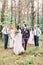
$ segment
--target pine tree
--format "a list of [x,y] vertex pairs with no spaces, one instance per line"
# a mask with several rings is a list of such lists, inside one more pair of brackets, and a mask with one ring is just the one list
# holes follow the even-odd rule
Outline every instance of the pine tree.
[[39,24],[39,0],[37,0],[37,24]]
[[5,10],[6,0],[4,0],[3,3],[2,8],[1,17],[1,21],[3,24],[4,20],[4,14]]
[[31,0],[31,25],[33,29],[34,26],[34,0]]

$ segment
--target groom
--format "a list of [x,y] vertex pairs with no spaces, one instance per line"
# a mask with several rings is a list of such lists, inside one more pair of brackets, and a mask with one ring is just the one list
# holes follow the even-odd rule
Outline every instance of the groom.
[[22,41],[23,43],[22,44],[24,48],[24,50],[26,50],[27,44],[28,39],[30,35],[29,29],[27,29],[27,25],[25,24],[23,24],[23,27],[21,31],[22,35]]
[[8,31],[9,33],[8,27],[8,23],[5,23],[7,24],[3,27],[2,32],[4,36],[4,49],[7,49],[8,43]]

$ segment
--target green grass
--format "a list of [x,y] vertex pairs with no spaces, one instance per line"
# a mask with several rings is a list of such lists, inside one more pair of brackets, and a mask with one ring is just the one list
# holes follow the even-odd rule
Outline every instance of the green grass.
[[10,49],[4,50],[3,46],[4,48],[4,44],[2,40],[0,40],[0,65],[43,65],[43,45],[42,47],[43,43],[43,35],[40,36],[40,42],[39,40],[40,46],[41,47],[31,47],[27,46],[28,48],[24,53],[20,55],[16,55],[14,54],[12,49]]

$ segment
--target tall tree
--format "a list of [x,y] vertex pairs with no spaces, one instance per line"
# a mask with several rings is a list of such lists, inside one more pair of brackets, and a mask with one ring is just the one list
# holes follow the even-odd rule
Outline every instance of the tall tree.
[[33,29],[34,26],[34,0],[31,0],[31,25]]
[[11,0],[11,22],[12,24],[13,12],[13,0]]
[[41,20],[42,27],[41,25],[42,28],[41,29],[43,34],[43,0],[42,1],[42,22]]
[[[29,9],[28,0],[25,0],[25,1],[27,12],[26,16],[28,21],[29,17]],[[28,5],[28,6],[27,7],[27,5]]]
[[14,0],[14,12],[15,24],[15,28],[17,24],[16,21],[16,0]]
[[18,5],[18,25],[21,21],[21,0],[19,0]]
[[39,0],[37,0],[37,24],[39,24]]
[[43,18],[43,0],[42,1],[42,20]]
[[3,24],[4,18],[4,14],[5,10],[6,0],[3,0],[2,10],[1,15],[1,21]]
[[22,2],[22,20],[25,20],[25,8],[26,10],[25,6],[26,6],[25,0],[21,0]]

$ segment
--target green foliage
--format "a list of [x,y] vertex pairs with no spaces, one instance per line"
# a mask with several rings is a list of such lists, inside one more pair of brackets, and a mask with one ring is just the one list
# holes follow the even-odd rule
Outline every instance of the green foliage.
[[[11,21],[11,14],[10,16],[9,12],[6,11],[4,14],[4,26],[7,21],[10,25]],[[28,28],[30,28],[31,24],[31,19],[29,17],[29,20],[21,20],[20,24],[18,25],[22,26],[23,23],[26,23]],[[40,28],[43,34],[43,19],[41,17],[39,18],[40,20],[39,19],[40,23],[38,25]],[[15,27],[15,18],[12,18],[12,23]],[[36,18],[34,21],[34,24],[38,23],[37,22]],[[1,9],[0,11],[0,23],[1,21]],[[18,19],[16,19],[17,21],[18,23]],[[29,0],[29,4],[30,2],[30,0]]]
[[30,56],[28,58],[24,59],[19,59],[17,63],[19,65],[28,65],[33,63],[34,55]]
[[2,31],[1,33],[3,26],[0,22],[0,36],[2,39]]
[[34,55],[30,56],[30,57],[26,59],[26,63],[28,64],[32,64],[34,57]]
[[40,24],[41,25],[39,25],[42,32],[43,34],[43,19],[41,17]]
[[[41,63],[43,63],[43,47],[41,48],[41,46],[39,47],[30,48],[29,46],[27,51],[23,54],[22,55],[14,55],[12,50],[10,49],[5,50],[3,49],[4,44],[3,44],[3,41],[0,40],[0,65],[37,65]],[[43,38],[43,35],[40,36],[41,40]],[[43,44],[43,40],[42,41],[40,41],[40,44],[42,43]],[[43,46],[43,45],[42,45]],[[40,59],[40,60],[39,60]]]
[[43,34],[43,19],[40,15],[39,17],[39,22],[38,26],[39,26]]
[[37,51],[38,49],[38,47],[33,47],[35,48],[30,48],[30,50],[28,50],[25,52],[24,53],[28,55],[30,54],[30,55]]

